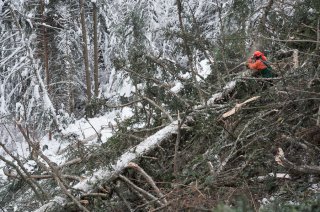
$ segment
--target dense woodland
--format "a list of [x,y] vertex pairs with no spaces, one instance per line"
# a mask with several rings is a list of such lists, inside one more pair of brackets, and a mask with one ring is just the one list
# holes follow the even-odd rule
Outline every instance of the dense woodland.
[[[0,0],[0,7],[0,169],[0,207],[1,211],[170,211],[320,211],[320,64],[320,0],[166,0]],[[271,79],[254,77],[244,64],[256,49],[264,52],[275,74]]]

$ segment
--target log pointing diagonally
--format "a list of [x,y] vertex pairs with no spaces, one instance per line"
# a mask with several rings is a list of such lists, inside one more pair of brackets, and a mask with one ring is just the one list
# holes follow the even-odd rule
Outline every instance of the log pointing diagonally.
[[[172,135],[177,133],[178,127],[177,121],[175,121],[170,124],[146,139],[136,146],[130,149],[126,152],[120,156],[116,163],[111,166],[112,168],[111,170],[105,169],[101,169],[95,172],[93,176],[82,181],[75,185],[74,188],[82,190],[86,192],[90,191],[97,181],[98,182],[101,180],[107,181],[118,175],[123,169],[127,167],[128,163],[140,157],[148,152],[152,150],[164,141],[171,137]],[[61,197],[55,197],[53,200],[34,211],[39,212],[49,211],[54,208],[57,204],[64,204],[67,202],[65,198]]]

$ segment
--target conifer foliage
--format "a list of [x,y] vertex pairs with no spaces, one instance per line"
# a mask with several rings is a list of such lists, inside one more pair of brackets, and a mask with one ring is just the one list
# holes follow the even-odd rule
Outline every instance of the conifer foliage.
[[[90,0],[1,0],[0,5],[0,118],[0,164],[5,178],[0,179],[0,208],[6,211],[176,211],[180,210],[193,211],[244,211],[319,210],[316,195],[319,191],[320,93],[320,5],[319,0],[212,0]],[[256,49],[264,52],[277,77],[266,79],[251,76],[244,64]],[[55,164],[57,157],[61,163]]]

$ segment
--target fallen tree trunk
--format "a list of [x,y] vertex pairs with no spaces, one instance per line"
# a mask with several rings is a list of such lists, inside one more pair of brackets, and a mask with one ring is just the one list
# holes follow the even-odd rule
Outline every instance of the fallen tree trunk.
[[[100,181],[109,181],[116,178],[128,165],[132,161],[133,161],[159,146],[161,143],[169,138],[174,134],[178,133],[178,121],[173,121],[172,123],[157,132],[151,136],[142,141],[139,145],[131,148],[119,157],[117,161],[107,169],[101,169],[97,171],[89,178],[83,180],[77,184],[72,188],[80,190],[86,193],[90,193],[96,183]],[[237,81],[235,80],[226,84],[222,90],[222,91],[215,94],[206,102],[206,105],[195,106],[194,109],[197,110],[204,108],[207,106],[216,104],[217,101],[224,98],[228,99],[228,97],[235,88]],[[55,196],[54,200],[44,205],[40,208],[34,211],[38,212],[54,210],[55,205],[56,207],[55,199],[58,199],[60,203],[63,199],[64,204],[59,205],[64,205],[68,202],[66,197],[61,197]],[[246,73],[240,73],[237,75],[246,75]]]
[[[172,135],[177,133],[178,129],[178,124],[176,120],[169,125],[160,130],[156,133],[146,139],[136,146],[131,148],[119,157],[119,159],[111,166],[111,170],[105,169],[101,169],[95,172],[93,176],[82,181],[77,184],[72,188],[78,189],[84,192],[90,192],[93,188],[96,183],[102,180],[107,181],[111,180],[119,175],[128,165],[132,161],[138,158],[157,147],[159,145],[164,141],[170,138]],[[37,212],[48,211],[53,210],[56,206],[56,200],[59,200],[59,204],[63,205],[67,203],[66,197],[55,197],[54,200],[44,205],[40,208],[34,211]]]
[[122,155],[119,158],[115,164],[111,166],[113,170],[107,170],[101,169],[93,174],[95,175],[90,178],[78,183],[73,188],[78,189],[85,191],[89,191],[94,183],[100,180],[104,180],[105,181],[110,179],[116,176],[125,168],[126,168],[129,163],[130,162],[140,157],[156,147],[162,142],[166,140],[174,134],[176,134],[178,129],[177,121],[171,122],[171,124],[155,133],[155,134],[147,138],[138,145],[130,149]]

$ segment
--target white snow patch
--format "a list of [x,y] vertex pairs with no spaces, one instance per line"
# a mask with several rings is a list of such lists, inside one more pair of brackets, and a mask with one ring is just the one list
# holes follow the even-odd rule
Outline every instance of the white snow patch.
[[38,100],[40,99],[39,86],[40,85],[35,85],[34,88],[34,97],[37,101]]
[[207,104],[210,105],[214,104],[216,100],[217,99],[218,99],[222,97],[222,93],[221,92],[219,93],[213,94],[211,98],[209,100],[208,98]]
[[37,167],[37,163],[33,160],[28,160],[28,162],[24,164],[24,168],[29,172],[34,172],[35,170],[36,165]]
[[[200,66],[198,70],[199,70],[198,73],[201,76],[206,79],[212,71],[211,72],[210,61],[207,59],[203,60],[199,63]],[[201,78],[197,76],[197,80],[199,81],[200,79]]]
[[291,179],[290,175],[286,173],[279,173],[273,174],[275,173],[270,173],[264,176],[259,176],[258,179],[260,181],[262,181],[266,179],[266,178],[273,177],[281,179]]
[[267,198],[263,198],[261,201],[262,204],[265,205],[270,204],[270,202]]
[[114,126],[117,124],[116,119],[123,120],[130,118],[133,114],[132,109],[128,107],[125,107],[120,110],[114,110],[102,116],[98,117],[91,118],[87,120],[83,118],[70,125],[66,129],[62,130],[62,133],[66,135],[71,134],[79,135],[80,139],[85,139],[91,136],[96,134],[96,131],[101,133],[105,137],[104,132],[109,132],[106,134],[110,134],[111,128],[110,130],[109,126]]
[[310,190],[314,192],[318,192],[316,193],[320,192],[320,188],[319,184],[313,184],[309,187],[309,191]]
[[234,89],[236,84],[236,81],[234,80],[230,82],[229,82],[225,85],[223,89],[226,90]]
[[[85,140],[89,141],[85,144],[89,146],[93,144],[97,143],[97,132],[101,134],[101,141],[104,142],[113,135],[113,127],[116,128],[116,118],[120,121],[130,118],[133,114],[132,109],[128,107],[125,107],[120,110],[115,110],[102,116],[98,117],[91,118],[87,120],[83,118],[70,125],[65,129],[60,132],[64,135],[70,135],[72,134],[79,137],[80,140]],[[61,140],[60,141],[53,139],[49,140],[47,135],[41,139],[40,144],[41,149],[46,145],[47,149],[43,149],[43,152],[50,160],[58,165],[62,165],[66,159],[64,155],[58,155],[57,153],[61,150],[67,147],[71,143]]]
[[181,82],[179,82],[179,81],[174,84],[176,85],[169,90],[173,92],[173,93],[177,93],[181,91],[181,89],[185,88],[184,87]]
[[133,84],[132,86],[132,82],[130,78],[131,77],[128,77],[124,79],[123,82],[123,83],[119,91],[119,95],[125,97],[130,97],[132,92],[136,91],[135,90]]

